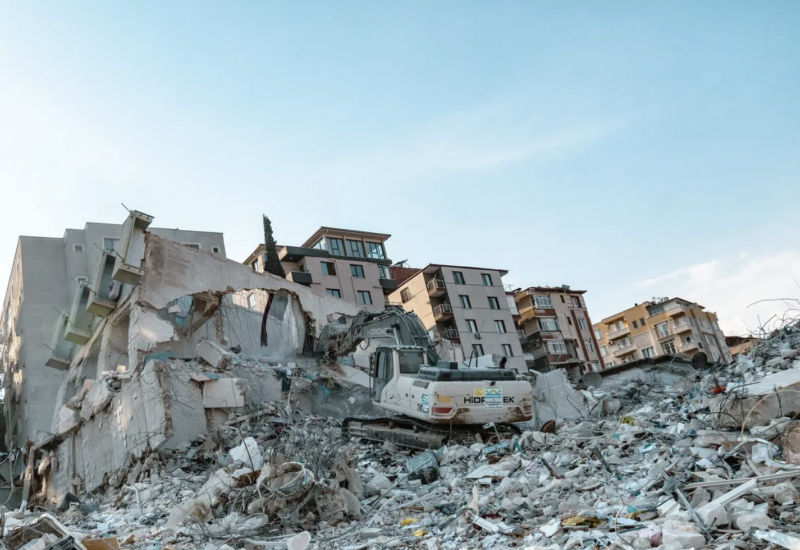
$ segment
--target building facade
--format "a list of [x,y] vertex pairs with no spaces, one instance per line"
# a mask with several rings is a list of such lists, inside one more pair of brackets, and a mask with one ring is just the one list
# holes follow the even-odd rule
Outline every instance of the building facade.
[[506,366],[521,372],[527,371],[511,307],[501,278],[508,273],[504,270],[431,264],[406,279],[389,297],[389,302],[400,304],[408,311],[415,311],[427,330],[439,336],[460,344],[466,360],[488,354],[507,357]]
[[603,361],[598,350],[598,344],[593,333],[591,322],[584,298],[585,290],[572,290],[567,284],[560,287],[531,287],[523,290],[519,289],[514,292],[514,299],[519,312],[517,324],[526,361],[530,369],[542,372],[547,372],[555,368],[564,368],[574,377],[586,372],[603,370]]
[[[74,344],[53,336],[63,326],[74,341],[79,341],[92,326],[78,323],[78,317],[92,323],[93,315],[86,316],[87,301],[102,308],[104,300],[97,299],[100,294],[98,276],[103,274],[107,258],[110,270],[114,269],[121,241],[131,257],[137,252],[127,245],[122,224],[87,223],[83,230],[67,229],[61,238],[20,236],[18,242],[0,318],[2,349],[0,356],[5,394],[3,406],[6,419],[6,440],[11,448],[50,432],[57,394],[63,375],[61,371],[68,366]],[[166,239],[181,243],[190,248],[225,256],[225,247],[222,233],[215,233],[153,228],[147,230]]]
[[732,359],[715,313],[708,312],[700,305],[677,297],[653,299],[608,317],[592,327],[606,368],[639,359],[665,355],[684,354],[690,356],[703,351],[709,361],[730,363]]
[[[387,295],[397,288],[397,283],[393,280],[389,267],[392,263],[387,255],[384,242],[392,235],[327,227],[321,227],[300,246],[278,246],[278,252],[287,280],[306,286],[319,295],[330,295],[371,310],[384,310]],[[243,263],[260,272],[264,272],[265,247],[262,243]]]

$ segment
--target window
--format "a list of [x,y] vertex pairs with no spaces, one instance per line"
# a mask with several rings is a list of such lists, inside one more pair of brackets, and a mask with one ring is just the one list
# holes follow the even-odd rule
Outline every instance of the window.
[[477,356],[481,356],[485,354],[484,353],[483,346],[480,344],[473,344],[472,346],[474,354]]
[[585,330],[587,329],[587,324],[585,318],[581,317],[579,317],[578,320],[580,329]]
[[366,305],[370,305],[373,303],[372,300],[371,295],[369,291],[357,291],[357,299],[359,304]]
[[558,322],[556,318],[547,317],[543,317],[538,319],[539,329],[545,331],[558,331],[559,329]]
[[356,278],[364,278],[364,273],[363,266],[354,264],[350,266],[351,270],[351,275]]
[[328,250],[332,255],[343,256],[345,255],[344,241],[339,238],[326,238],[326,242],[328,246]]
[[252,269],[257,272],[259,271],[259,269],[260,265],[258,261],[255,261],[252,265]]
[[635,320],[633,320],[632,323],[632,325],[634,329],[638,328],[638,322]]
[[481,275],[484,286],[493,286],[493,284],[492,279],[490,274],[483,274]]
[[73,251],[77,253],[83,253],[85,250],[84,245],[82,244],[73,244]]
[[669,334],[668,322],[665,322],[667,321],[656,324],[656,328],[658,336],[660,337],[664,337],[669,336],[670,332]]
[[471,303],[468,295],[459,295],[459,297],[461,304],[464,309],[471,309]]
[[692,342],[691,336],[686,336],[684,341],[687,343],[687,344]]
[[581,306],[580,298],[576,297],[572,296],[574,297],[571,297],[572,304],[574,308],[580,308]]
[[534,295],[535,306],[538,308],[551,308],[553,307],[551,299],[549,296],[539,295]]
[[567,346],[563,340],[546,340],[546,347],[549,354],[567,354]]
[[251,309],[255,309],[256,304],[256,300],[255,295],[251,293],[251,294],[248,295],[247,300],[248,307]]
[[600,349],[600,353],[602,357],[603,357],[607,356],[608,350],[607,351],[607,346],[601,346]]
[[315,243],[315,244],[310,248],[323,250],[324,248],[324,241],[325,240],[321,239]]
[[640,325],[642,326],[646,326],[646,323],[644,318],[641,318],[639,321]]
[[382,265],[378,265],[379,278],[382,279],[391,279],[391,276],[390,271],[388,266]]
[[107,238],[107,237],[103,239],[104,248],[106,251],[110,251],[117,252],[119,248],[119,238]]
[[183,245],[194,250],[199,250],[201,249],[201,245],[197,243],[180,243]]
[[612,361],[605,363],[606,368],[609,368],[614,366],[614,362]]
[[329,276],[335,276],[336,274],[335,264],[332,262],[321,262],[321,267],[322,275]]
[[88,278],[84,276],[78,276],[80,277],[76,277],[76,282],[79,287],[82,285],[84,285],[88,284]]
[[599,329],[595,329],[594,332],[595,338],[600,339],[604,336],[602,336],[602,331]]
[[212,246],[212,253],[216,254],[220,254],[221,252],[221,248],[218,246]]
[[560,296],[562,303],[565,303],[565,298],[563,294],[561,295]]
[[412,297],[409,289],[407,288],[403,288],[400,294],[402,303],[404,303],[408,302],[411,298]]
[[476,333],[478,332],[478,327],[476,321],[468,318],[467,323],[469,331],[469,332]]
[[572,323],[571,318],[567,317],[568,325],[571,326],[572,326]]
[[488,300],[490,309],[499,310],[500,308],[499,300],[495,297],[489,297]]
[[463,273],[459,271],[454,271],[453,273],[454,283],[457,284],[465,284],[464,282]]
[[663,350],[665,354],[675,354],[676,352],[675,344],[674,343],[674,339],[670,339],[665,341],[661,344]]
[[595,352],[594,342],[590,339],[588,338],[583,340],[587,349],[591,352]]
[[326,293],[329,295],[339,298],[341,298],[341,293],[339,289],[326,289]]
[[385,255],[384,250],[382,243],[367,242],[367,257],[374,259],[385,259]]
[[512,357],[514,356],[512,348],[513,347],[509,344],[503,344],[502,347],[503,347],[504,355],[507,357]]
[[507,332],[505,324],[503,320],[495,320],[495,322],[496,328],[498,333],[505,333]]
[[423,351],[418,351],[404,350],[398,354],[399,356],[399,369],[401,374],[418,374],[420,367],[423,363]]
[[654,347],[649,347],[642,350],[642,354],[643,358],[645,358],[654,357],[655,353],[654,351]]
[[353,257],[361,258],[365,257],[363,244],[361,241],[353,240],[347,240],[349,255]]

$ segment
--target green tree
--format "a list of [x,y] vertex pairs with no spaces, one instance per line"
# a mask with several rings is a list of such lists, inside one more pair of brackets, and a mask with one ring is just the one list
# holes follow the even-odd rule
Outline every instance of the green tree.
[[285,278],[285,272],[278,257],[277,246],[274,238],[270,220],[264,214],[263,218],[264,240],[266,249],[264,263],[264,271]]

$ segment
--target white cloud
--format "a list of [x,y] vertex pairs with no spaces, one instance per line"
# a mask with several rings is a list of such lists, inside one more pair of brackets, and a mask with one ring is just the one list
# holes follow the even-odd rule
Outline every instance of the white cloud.
[[727,334],[745,334],[764,325],[771,329],[779,325],[784,317],[800,315],[800,285],[800,251],[785,251],[755,256],[747,254],[729,258],[704,262],[639,282],[636,286],[652,289],[655,294],[663,296],[679,296],[685,299],[697,302],[718,314],[721,326]]

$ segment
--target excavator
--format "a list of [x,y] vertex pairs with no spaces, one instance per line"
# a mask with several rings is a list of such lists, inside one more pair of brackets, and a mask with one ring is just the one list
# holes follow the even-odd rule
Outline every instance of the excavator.
[[487,443],[495,442],[521,432],[514,424],[532,420],[533,392],[529,382],[517,379],[515,370],[502,368],[470,368],[467,364],[441,360],[432,341],[416,314],[404,310],[399,306],[388,305],[384,311],[374,312],[363,310],[348,324],[333,323],[324,327],[315,349],[325,361],[334,362],[376,339],[385,340],[386,344],[378,343],[369,360],[370,393],[373,406],[386,411],[387,416],[345,418],[342,423],[343,432],[349,436],[380,441],[389,441],[398,445],[426,449],[436,449],[448,442],[471,443],[477,440]]

